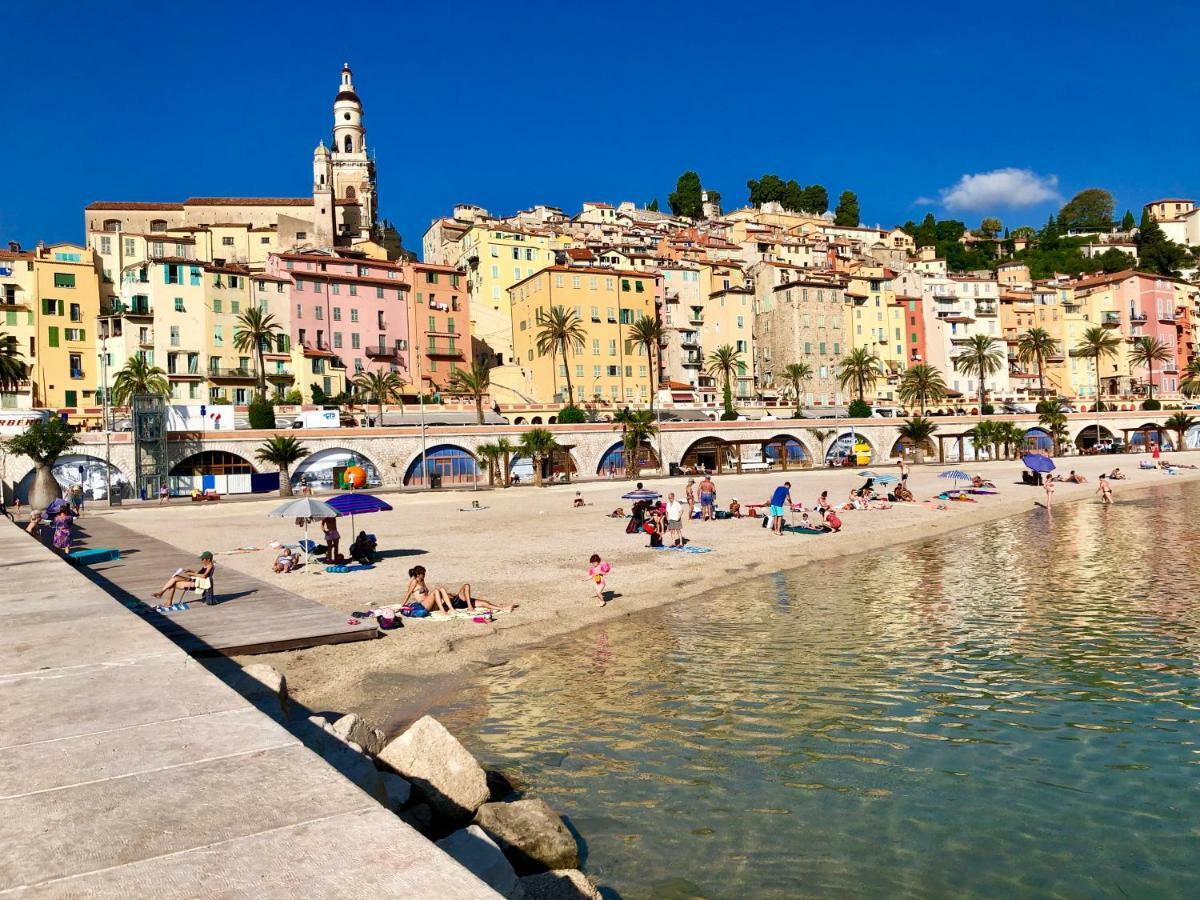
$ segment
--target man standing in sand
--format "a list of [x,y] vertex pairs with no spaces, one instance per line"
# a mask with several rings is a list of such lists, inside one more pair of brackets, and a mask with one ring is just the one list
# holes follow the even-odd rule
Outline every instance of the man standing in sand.
[[676,495],[672,491],[668,496],[668,501],[666,505],[667,530],[672,539],[671,547],[683,547],[682,528],[682,518],[684,514],[685,504],[676,499]]
[[1112,489],[1108,479],[1103,473],[1099,477],[1098,492],[1102,498],[1102,504],[1109,505],[1113,503]]
[[784,484],[776,488],[771,498],[770,505],[770,514],[773,520],[772,529],[775,534],[782,536],[785,512],[785,505],[790,507],[792,503],[790,496],[790,482],[785,482]]
[[706,474],[700,482],[699,487],[702,521],[712,521],[715,517],[714,511],[715,507],[716,493],[715,484],[707,474]]
[[909,473],[908,466],[902,454],[899,460],[900,482],[901,485],[906,485],[907,480]]

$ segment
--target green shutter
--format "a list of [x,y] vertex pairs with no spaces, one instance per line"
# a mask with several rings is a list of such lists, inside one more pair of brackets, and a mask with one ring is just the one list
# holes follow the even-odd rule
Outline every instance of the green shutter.
[[59,328],[55,326],[48,327],[48,341],[50,347],[59,347]]
[[86,340],[86,330],[81,328],[82,329],[78,329],[79,339],[81,342]]
[[15,326],[17,323],[17,315],[15,310],[6,310],[6,325],[11,326]]
[[78,407],[77,398],[77,392],[74,390],[67,390],[65,393],[65,406],[70,407]]

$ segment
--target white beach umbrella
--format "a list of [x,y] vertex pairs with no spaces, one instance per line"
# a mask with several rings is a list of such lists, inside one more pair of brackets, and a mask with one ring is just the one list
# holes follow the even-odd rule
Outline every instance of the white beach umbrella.
[[284,503],[269,513],[269,517],[288,518],[304,518],[305,558],[305,571],[309,569],[309,552],[308,525],[310,520],[316,518],[339,517],[340,513],[326,502],[310,497],[304,497]]

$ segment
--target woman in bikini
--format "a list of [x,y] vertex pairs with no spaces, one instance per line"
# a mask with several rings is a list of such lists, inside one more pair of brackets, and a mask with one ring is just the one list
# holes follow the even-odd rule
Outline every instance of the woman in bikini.
[[516,604],[506,607],[502,607],[477,597],[472,597],[470,583],[465,583],[452,595],[443,587],[429,588],[426,584],[426,569],[422,566],[416,566],[409,570],[410,584],[402,604],[407,604],[411,598],[431,613],[438,609],[451,614],[455,609],[456,599],[462,605],[457,608],[474,610],[481,607],[493,611],[507,610],[511,611],[517,608]]
[[336,520],[333,516],[322,519],[322,526],[327,550],[324,562],[329,563],[336,563],[339,559],[339,552],[340,534],[337,529]]

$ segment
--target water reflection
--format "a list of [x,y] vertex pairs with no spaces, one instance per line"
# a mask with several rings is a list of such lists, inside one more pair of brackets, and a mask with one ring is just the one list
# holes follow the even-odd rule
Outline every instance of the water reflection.
[[987,525],[971,533],[763,577],[712,596],[613,624],[491,670],[437,714],[489,764],[511,770],[570,818],[588,842],[587,869],[626,896],[712,896],[1044,894],[1196,896],[1200,889],[1195,860],[1200,857],[1197,638],[1200,567],[1191,556],[1200,486],[1187,486],[1104,508],[1078,505]]

